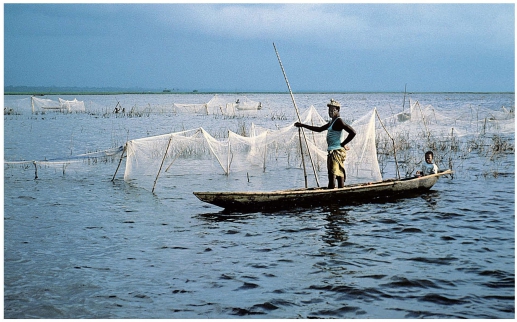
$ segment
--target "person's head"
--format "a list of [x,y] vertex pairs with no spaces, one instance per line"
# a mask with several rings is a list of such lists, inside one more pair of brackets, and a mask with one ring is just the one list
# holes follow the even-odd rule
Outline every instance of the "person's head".
[[432,151],[427,151],[425,154],[425,161],[429,164],[433,163],[433,160],[434,156]]
[[335,116],[339,115],[340,108],[341,106],[339,102],[331,98],[330,103],[327,104],[328,108],[329,117],[333,118]]

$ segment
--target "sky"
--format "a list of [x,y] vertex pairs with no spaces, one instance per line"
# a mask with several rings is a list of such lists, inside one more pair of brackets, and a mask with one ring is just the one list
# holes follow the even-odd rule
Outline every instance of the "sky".
[[114,3],[24,4],[4,3],[4,86],[106,87],[167,89],[186,91],[262,91],[285,92],[287,87],[273,46],[275,42],[292,91],[349,92],[403,91],[406,86],[409,92],[513,92],[515,87],[515,7],[513,3],[491,4],[452,4],[330,3],[324,4],[232,3],[118,4]]

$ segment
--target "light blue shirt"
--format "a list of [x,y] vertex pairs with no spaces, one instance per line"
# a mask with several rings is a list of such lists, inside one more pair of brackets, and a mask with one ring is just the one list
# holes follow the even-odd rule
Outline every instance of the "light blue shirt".
[[427,175],[434,174],[438,173],[438,169],[437,165],[433,163],[429,164],[428,163],[424,161],[423,166],[422,164],[422,169],[423,175]]
[[327,137],[328,151],[337,150],[341,148],[342,148],[341,143],[342,130],[338,131],[332,129],[332,127],[335,122],[338,118],[332,122],[332,123],[329,128],[327,133]]

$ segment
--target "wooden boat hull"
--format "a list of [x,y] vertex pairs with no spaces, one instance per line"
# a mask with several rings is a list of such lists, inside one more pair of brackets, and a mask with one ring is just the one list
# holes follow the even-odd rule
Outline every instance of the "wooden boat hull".
[[354,204],[360,202],[374,201],[380,198],[401,197],[408,195],[412,195],[419,194],[428,190],[436,183],[440,176],[453,173],[450,169],[436,174],[420,177],[410,178],[399,180],[386,180],[381,182],[361,184],[348,185],[342,188],[331,189],[325,188],[309,188],[263,192],[259,191],[251,192],[193,192],[199,200],[230,210],[245,211],[253,211],[271,209],[287,209],[301,207],[312,207],[336,204],[343,205]]

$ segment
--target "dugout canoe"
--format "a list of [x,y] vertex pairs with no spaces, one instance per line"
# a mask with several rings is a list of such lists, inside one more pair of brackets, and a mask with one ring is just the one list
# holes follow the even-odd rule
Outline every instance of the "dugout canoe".
[[302,207],[314,207],[330,205],[347,205],[368,202],[377,201],[384,198],[398,198],[408,196],[414,196],[429,190],[437,181],[442,175],[452,174],[452,170],[445,170],[438,173],[421,177],[416,177],[397,180],[395,179],[385,180],[381,182],[347,185],[342,188],[331,189],[325,188],[308,188],[272,191],[238,192],[193,192],[196,197],[202,201],[221,207],[228,211],[242,211],[246,212],[264,210],[288,209]]

